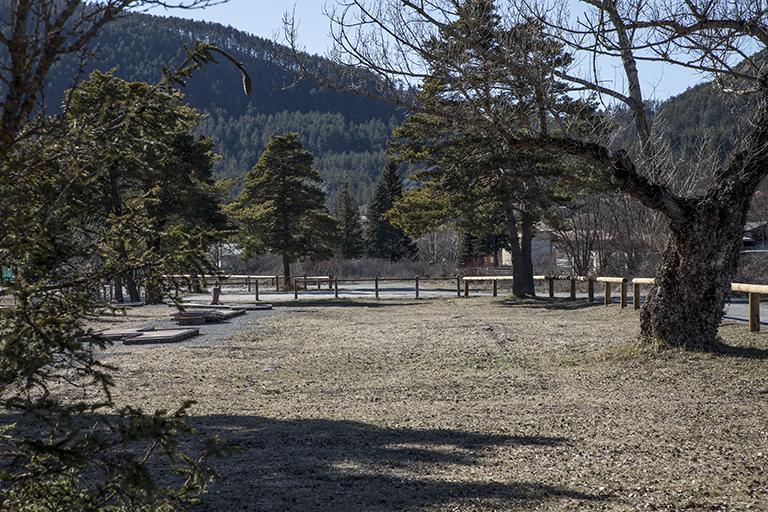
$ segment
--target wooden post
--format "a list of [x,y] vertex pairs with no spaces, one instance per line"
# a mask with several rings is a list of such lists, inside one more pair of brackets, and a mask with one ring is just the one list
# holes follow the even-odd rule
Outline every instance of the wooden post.
[[298,278],[294,278],[293,282],[294,292],[294,300],[297,300],[298,298],[298,288],[297,284]]
[[493,296],[496,297],[497,297],[498,293],[498,288],[497,281],[495,280],[493,280]]
[[465,279],[464,286],[464,297],[467,298],[469,297],[469,281],[466,281]]
[[416,299],[419,299],[420,297],[419,281],[419,277],[417,275],[415,278],[415,295]]
[[276,275],[275,278],[275,291],[278,292],[279,292],[279,275]]
[[620,300],[621,308],[623,309],[627,307],[627,284],[626,280],[625,280],[621,282],[620,287]]
[[329,276],[329,282],[328,280],[329,286],[329,290],[333,289],[334,278],[333,276]]
[[254,284],[255,286],[255,300],[258,302],[260,300],[259,295],[259,283],[258,279],[256,279]]
[[759,294],[755,293],[749,293],[749,328],[750,332],[760,332],[760,298]]
[[461,280],[460,276],[458,276],[456,277],[457,287],[457,297],[461,297]]
[[376,276],[374,280],[375,282],[375,298],[378,299],[379,299],[379,278],[377,277]]
[[642,286],[638,283],[633,283],[633,307],[636,311],[640,309],[641,296],[640,298],[640,286]]
[[317,282],[317,289],[320,290],[321,290],[321,287],[322,283],[320,279],[318,279]]
[[334,278],[333,282],[334,290],[334,294],[336,299],[340,298],[339,297],[338,292],[338,278]]
[[549,298],[554,298],[555,294],[554,293],[554,278],[550,276],[548,278],[547,276],[548,286],[548,290]]
[[307,276],[308,275],[304,274],[303,279],[303,289],[307,290]]
[[570,299],[572,300],[576,300],[576,282],[575,278],[571,277],[570,282]]
[[604,298],[604,305],[608,307],[611,303],[611,283],[606,281],[605,285]]
[[251,288],[250,277],[248,276],[246,276],[246,283],[248,292],[251,292]]
[[593,303],[594,301],[594,282],[593,278],[589,277],[588,280],[588,299],[589,303]]

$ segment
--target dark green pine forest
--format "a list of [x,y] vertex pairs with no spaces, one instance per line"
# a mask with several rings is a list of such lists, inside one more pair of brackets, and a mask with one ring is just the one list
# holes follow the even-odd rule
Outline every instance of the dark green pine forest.
[[[172,68],[183,61],[185,45],[192,46],[195,41],[205,41],[225,50],[244,63],[253,79],[253,93],[248,98],[241,93],[241,75],[230,65],[222,63],[204,66],[188,81],[184,90],[187,102],[208,115],[199,126],[199,132],[211,137],[221,158],[216,164],[215,171],[218,177],[239,178],[254,166],[271,135],[294,131],[299,133],[302,145],[316,156],[316,166],[322,177],[329,197],[333,197],[343,178],[348,177],[351,191],[358,201],[366,204],[377,179],[386,163],[384,151],[392,128],[401,114],[391,105],[347,93],[325,90],[308,81],[298,82],[284,67],[286,49],[276,43],[219,24],[141,14],[133,14],[107,27],[97,39],[96,56],[83,71],[83,78],[93,70],[114,71],[116,76],[127,80],[156,82],[163,67]],[[46,93],[46,108],[49,112],[58,108],[76,66],[75,62],[63,62],[49,80]],[[310,56],[309,62],[319,75],[335,76],[340,70],[322,57]]]

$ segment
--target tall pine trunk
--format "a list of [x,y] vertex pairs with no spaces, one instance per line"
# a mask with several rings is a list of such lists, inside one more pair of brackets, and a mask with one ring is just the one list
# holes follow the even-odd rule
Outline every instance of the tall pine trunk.
[[743,230],[752,195],[746,191],[740,199],[719,205],[713,201],[702,201],[691,213],[689,222],[672,227],[672,234],[657,270],[656,283],[641,314],[641,332],[645,339],[659,341],[666,345],[694,349],[709,349],[715,346],[725,303],[731,293],[730,284],[737,271],[742,242]]
[[533,226],[531,217],[525,213],[520,214],[520,229],[518,229],[518,216],[514,207],[507,205],[505,209],[507,224],[507,231],[513,270],[513,295],[520,297],[535,296],[535,291],[533,278],[532,249]]
[[114,293],[113,298],[114,302],[118,303],[122,303],[124,301],[123,290],[123,281],[120,276],[116,276],[113,281]]
[[[147,274],[146,284],[145,303],[148,305],[162,304],[162,287],[158,279],[158,276],[154,276],[149,273],[155,270],[150,268]],[[161,240],[159,236],[157,236],[152,239],[148,245],[148,249],[153,252],[159,259],[161,252]],[[157,229],[158,233],[163,227],[158,225]]]
[[290,267],[291,263],[289,256],[287,254],[283,254],[282,256],[284,279],[284,285],[287,289],[291,289],[291,271]]

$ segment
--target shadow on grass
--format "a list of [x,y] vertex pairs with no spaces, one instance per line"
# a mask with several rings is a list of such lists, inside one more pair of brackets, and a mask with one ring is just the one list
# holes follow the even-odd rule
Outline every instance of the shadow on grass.
[[525,297],[527,298],[506,298],[498,304],[502,307],[515,308],[546,309],[547,310],[579,310],[602,305],[603,304],[596,301],[591,303],[585,299],[579,299],[573,300],[566,298]]
[[376,308],[392,307],[417,306],[424,304],[421,301],[417,302],[412,301],[404,302],[400,301],[409,299],[394,299],[393,301],[381,300],[360,300],[338,299],[303,299],[299,298],[298,300],[289,302],[279,302],[273,303],[274,307],[279,308],[306,307],[353,307]]
[[723,342],[719,342],[713,349],[708,351],[713,354],[719,356],[737,358],[759,360],[768,360],[768,348],[764,348],[747,346],[729,345]]
[[405,428],[384,428],[359,422],[319,419],[279,420],[249,416],[205,416],[190,418],[202,437],[216,435],[239,448],[238,453],[219,462],[217,469],[223,479],[213,485],[211,492],[195,510],[204,511],[225,510],[298,511],[327,510],[388,511],[421,509],[452,502],[476,503],[481,501],[498,508],[523,505],[533,505],[563,499],[592,501],[604,498],[572,490],[562,485],[550,485],[534,482],[502,482],[468,476],[468,471],[479,472],[486,453],[505,446],[531,446],[546,450],[566,443],[566,438],[493,435],[451,430],[417,430]]

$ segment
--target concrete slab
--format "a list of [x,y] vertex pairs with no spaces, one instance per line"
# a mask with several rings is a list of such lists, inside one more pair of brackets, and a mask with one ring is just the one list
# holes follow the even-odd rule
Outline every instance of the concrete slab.
[[127,338],[135,337],[146,332],[153,331],[154,327],[145,327],[145,328],[123,329],[119,328],[113,329],[109,329],[95,332],[94,334],[104,339],[115,341]]
[[183,341],[198,335],[199,333],[199,329],[176,329],[174,330],[158,330],[145,332],[137,336],[129,338],[123,340],[123,344],[127,345],[140,344],[167,343],[173,343]]

